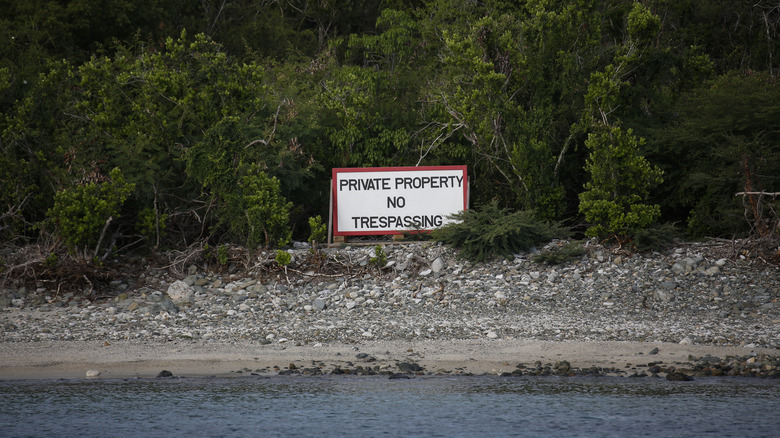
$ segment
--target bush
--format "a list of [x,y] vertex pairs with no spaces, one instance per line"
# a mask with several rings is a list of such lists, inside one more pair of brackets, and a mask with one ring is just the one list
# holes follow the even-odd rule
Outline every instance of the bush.
[[580,194],[580,211],[592,225],[586,232],[587,236],[603,238],[616,238],[620,241],[653,223],[661,214],[659,205],[645,203],[650,194],[651,189],[662,182],[662,171],[657,167],[650,164],[639,152],[639,148],[644,144],[644,140],[635,136],[631,130],[625,131],[618,127],[591,133],[585,143],[590,152],[585,168],[592,178],[585,185],[585,191]]
[[510,258],[517,253],[548,242],[554,238],[566,237],[568,233],[560,224],[537,220],[533,211],[519,211],[511,213],[506,209],[499,208],[498,203],[494,201],[476,210],[465,210],[450,217],[458,221],[432,231],[432,238],[457,248],[461,257],[477,262],[483,262],[499,257]]
[[310,227],[310,231],[309,242],[312,246],[312,248],[316,249],[319,243],[325,242],[327,238],[327,225],[322,223],[322,218],[318,215],[314,217],[309,217],[308,222]]
[[387,256],[384,250],[381,245],[375,245],[374,252],[375,256],[370,258],[369,263],[379,268],[381,268],[387,265]]
[[237,186],[231,192],[223,194],[224,202],[220,209],[219,225],[227,225],[233,235],[250,247],[261,245],[268,247],[281,247],[291,240],[291,231],[289,225],[289,213],[292,206],[281,194],[279,181],[274,177],[269,177],[265,172],[259,171],[254,167],[240,178]]
[[110,172],[108,181],[102,182],[90,182],[68,189],[62,190],[55,195],[53,207],[47,211],[47,216],[55,225],[58,235],[73,249],[84,249],[99,245],[99,241],[102,230],[111,221],[118,218],[120,208],[134,188],[134,184],[125,181],[119,168],[115,168]]

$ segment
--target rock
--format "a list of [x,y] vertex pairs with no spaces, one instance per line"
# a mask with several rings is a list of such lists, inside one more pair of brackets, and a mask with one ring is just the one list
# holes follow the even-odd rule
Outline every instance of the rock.
[[659,349],[657,347],[655,348],[654,348],[647,354],[652,355],[657,355],[659,353]]
[[179,281],[174,282],[168,287],[167,294],[175,305],[191,302],[194,292],[193,288],[189,285],[183,281]]
[[325,309],[327,305],[325,300],[321,298],[317,298],[313,300],[312,305],[314,309],[321,311]]
[[175,305],[173,300],[168,297],[165,297],[158,303],[161,309],[171,314],[175,314],[179,312],[179,308]]
[[660,289],[655,291],[655,294],[656,298],[665,303],[667,303],[671,301],[674,295],[670,292],[665,290]]
[[708,276],[712,276],[717,274],[720,272],[720,268],[717,266],[711,266],[704,271],[704,274]]
[[667,380],[672,381],[691,381],[694,379],[690,376],[678,371],[673,371],[675,372],[668,373],[666,377]]
[[441,272],[445,265],[441,257],[438,257],[432,262],[431,266],[431,270],[435,273],[437,274]]
[[91,378],[97,377],[100,375],[100,371],[95,369],[90,369],[86,371],[86,377]]
[[173,376],[172,372],[171,372],[167,370],[161,370],[156,377],[159,378],[168,378]]
[[492,331],[488,331],[486,335],[488,339],[496,339],[498,338],[498,334]]
[[188,286],[192,286],[197,280],[198,279],[196,275],[189,275],[182,281]]
[[412,373],[421,372],[425,369],[418,364],[413,362],[401,362],[396,365],[400,371],[408,373]]
[[397,373],[393,373],[395,374],[390,374],[388,377],[388,379],[392,380],[399,379],[410,379],[411,377],[407,374]]
[[569,362],[565,360],[563,360],[555,363],[554,368],[556,372],[560,374],[564,374],[568,373],[571,369],[571,366]]
[[433,272],[432,269],[428,269],[421,271],[418,275],[422,277],[424,277],[428,276]]

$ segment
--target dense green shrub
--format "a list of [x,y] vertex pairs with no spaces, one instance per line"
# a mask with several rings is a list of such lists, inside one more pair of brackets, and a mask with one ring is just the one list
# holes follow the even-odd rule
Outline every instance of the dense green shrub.
[[223,203],[220,209],[219,224],[224,225],[230,230],[234,237],[244,242],[248,247],[255,247],[259,245],[270,247],[276,247],[283,246],[291,240],[291,230],[289,224],[289,213],[292,206],[281,194],[279,180],[255,169],[255,172],[249,172],[241,178],[235,191],[225,194]]
[[54,206],[46,212],[48,217],[53,223],[57,233],[72,249],[84,249],[92,247],[99,243],[101,230],[111,221],[119,217],[120,208],[133,190],[135,185],[125,181],[119,168],[115,168],[110,172],[108,180],[101,182],[88,182],[59,192],[55,195]]
[[591,225],[585,234],[589,236],[604,238],[616,237],[620,240],[652,224],[660,215],[660,206],[645,203],[652,188],[662,182],[662,171],[657,167],[650,164],[639,152],[639,148],[645,141],[634,136],[632,130],[625,131],[618,127],[603,128],[589,136],[585,143],[590,152],[585,168],[592,178],[585,186],[585,191],[580,194],[580,210]]
[[465,210],[452,216],[458,221],[446,225],[433,231],[432,235],[434,239],[457,248],[460,256],[472,261],[483,262],[499,257],[511,258],[516,253],[550,241],[554,238],[565,237],[569,232],[559,224],[538,220],[532,211],[519,211],[510,213],[508,209],[500,209],[496,200],[475,210]]

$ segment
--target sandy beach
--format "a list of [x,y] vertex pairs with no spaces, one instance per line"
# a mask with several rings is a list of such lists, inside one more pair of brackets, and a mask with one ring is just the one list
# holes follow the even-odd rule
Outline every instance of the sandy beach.
[[[361,365],[396,371],[399,362],[417,362],[429,374],[499,374],[512,371],[520,364],[531,366],[537,361],[552,364],[564,360],[569,362],[572,368],[602,368],[629,371],[641,368],[651,361],[684,370],[691,366],[690,357],[714,356],[719,357],[771,354],[774,350],[743,347],[684,345],[665,343],[496,340],[486,341],[462,340],[414,342],[378,341],[349,344],[308,345],[304,346],[262,345],[258,343],[223,343],[190,341],[168,342],[120,342],[109,343],[69,341],[0,344],[0,379],[31,379],[84,378],[88,370],[98,370],[101,378],[155,377],[161,370],[168,370],[176,376],[230,376],[253,372],[259,374],[275,374],[290,367],[301,369],[317,364],[326,374],[335,368],[349,369]],[[361,360],[357,357],[362,353],[369,355]],[[657,353],[649,354],[657,348]]]

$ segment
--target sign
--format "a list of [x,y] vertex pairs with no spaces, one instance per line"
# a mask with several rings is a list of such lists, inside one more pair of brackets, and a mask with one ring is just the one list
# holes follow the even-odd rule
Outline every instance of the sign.
[[467,166],[435,166],[429,167],[349,168],[333,168],[332,190],[334,214],[334,235],[365,235],[400,234],[404,231],[431,230],[451,222],[448,216],[466,209],[468,200]]

